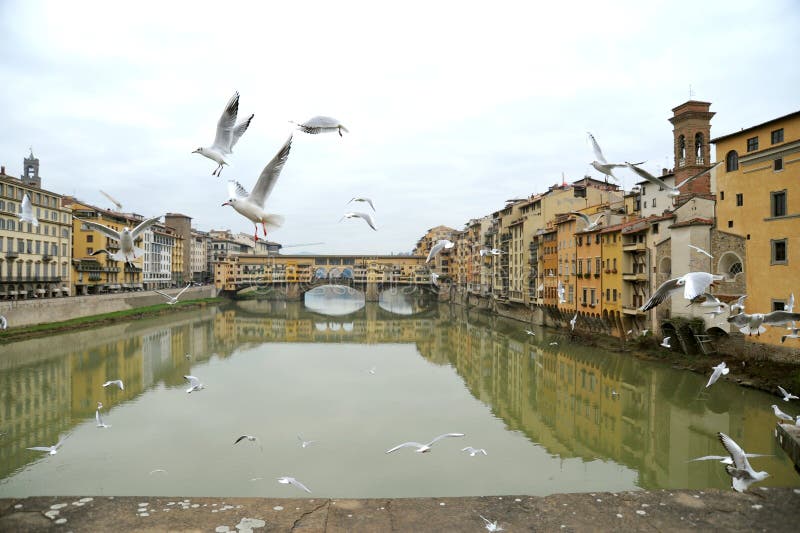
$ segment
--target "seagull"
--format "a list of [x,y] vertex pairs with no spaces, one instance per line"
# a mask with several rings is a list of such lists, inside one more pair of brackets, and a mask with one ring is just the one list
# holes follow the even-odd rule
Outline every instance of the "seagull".
[[297,435],[297,437],[300,443],[301,448],[306,448],[311,445],[311,444],[316,442],[316,440],[311,440],[307,441],[303,439],[301,435]]
[[124,390],[124,384],[122,380],[120,379],[116,379],[118,380],[113,380],[105,382],[102,386],[105,388],[111,385],[116,385],[118,386],[120,390]]
[[349,133],[349,130],[336,119],[324,116],[316,116],[302,123],[290,122],[296,124],[298,129],[306,133],[313,134],[317,134],[325,132],[330,132],[337,131],[342,138],[342,131]]
[[574,331],[578,316],[577,312],[569,322],[571,327],[571,331]]
[[206,387],[200,382],[198,378],[190,375],[185,375],[184,378],[189,381],[190,387],[185,392],[190,393],[194,391],[198,391]]
[[671,337],[669,336],[666,337],[665,336],[660,345],[661,346],[667,348],[671,348],[669,341]]
[[376,374],[376,368],[374,365],[368,372],[369,374],[374,375]]
[[709,379],[708,384],[707,382],[706,389],[712,385],[723,375],[727,375],[730,370],[726,365],[724,361],[719,364],[713,368],[713,372]]
[[481,249],[479,250],[479,254],[482,258],[483,257],[487,255],[490,255],[490,250],[488,249]]
[[260,443],[260,442],[256,436],[248,435],[242,435],[235,440],[234,445],[235,445],[242,441],[242,440],[246,440],[251,442],[258,443],[263,452],[263,447]]
[[426,444],[422,444],[417,442],[406,442],[398,445],[386,451],[385,454],[391,453],[403,447],[413,447],[417,448],[414,452],[421,453],[425,453],[430,451],[432,445],[439,440],[449,437],[462,437],[466,435],[462,433],[447,433],[438,436]]
[[494,256],[498,256],[502,254],[507,253],[501,249],[493,248],[488,251],[489,254]]
[[554,341],[549,343],[550,346],[557,346],[558,344],[558,342]]
[[586,226],[582,231],[590,231],[598,227],[601,219],[605,217],[605,213],[602,213],[596,217],[593,223],[588,216],[582,213],[574,211],[568,212],[575,215],[585,222]]
[[557,293],[560,305],[561,304],[566,303],[565,294],[565,287],[560,279],[558,282],[557,289]]
[[731,313],[744,312],[744,301],[747,297],[747,295],[742,295],[737,299],[736,303],[732,304],[731,303],[730,309]]
[[431,282],[434,286],[438,286],[438,278],[441,276],[437,273],[433,272],[430,273],[430,278]]
[[254,241],[258,242],[257,231],[257,226],[260,222],[265,238],[267,234],[266,226],[280,227],[283,221],[283,216],[265,213],[264,208],[265,202],[275,185],[288,157],[291,147],[292,137],[291,135],[274,157],[263,169],[253,189],[250,193],[239,183],[232,180],[228,181],[229,200],[223,203],[222,206],[228,205],[245,217],[253,222],[255,226]]
[[353,197],[348,203],[348,204],[355,201],[356,202],[365,202],[369,204],[373,211],[375,211],[375,209],[372,201],[370,198],[362,197]]
[[148,475],[151,475],[155,473],[168,473],[167,470],[159,468],[157,469],[155,469],[149,472]]
[[454,247],[454,243],[452,241],[445,239],[441,239],[433,246],[431,248],[427,257],[426,262],[427,263],[440,252],[445,249],[450,249]]
[[484,521],[486,529],[491,532],[503,531],[504,529],[499,525],[497,520],[491,521],[481,515],[478,516]]
[[340,218],[339,222],[345,219],[360,218],[364,219],[371,228],[376,231],[375,222],[373,218],[370,214],[361,212],[347,212]]
[[535,332],[534,332],[530,330],[525,330],[525,332],[527,335],[534,336],[536,335]]
[[119,232],[104,225],[91,221],[77,218],[83,225],[104,234],[108,238],[118,241],[119,245],[119,250],[113,253],[104,249],[96,251],[93,255],[104,251],[112,260],[130,263],[144,254],[144,250],[135,246],[134,244],[141,234],[159,220],[160,215],[143,221],[133,229],[125,227]]
[[110,195],[102,190],[98,191],[107,198],[115,206],[117,211],[122,211],[122,204]]
[[676,197],[681,194],[679,189],[685,185],[698,178],[720,165],[722,160],[714,165],[686,179],[674,186],[667,185],[664,181],[637,166],[637,164],[631,163],[626,163],[628,167],[641,177],[646,180],[666,190],[669,196]]
[[770,405],[773,409],[774,415],[778,418],[787,421],[792,422],[796,419],[795,418],[791,416],[780,410],[777,406],[778,405]]
[[720,307],[726,305],[711,293],[706,292],[701,295],[705,297],[704,301],[698,303],[698,299],[693,300],[686,306],[688,307],[692,305],[697,304],[703,307]]
[[740,332],[751,336],[754,332],[759,336],[767,330],[763,325],[783,325],[789,322],[800,320],[800,313],[796,313],[785,311],[772,311],[774,312],[764,314],[760,313],[748,314],[743,312],[729,317],[727,321],[738,327]]
[[162,296],[168,301],[164,302],[168,305],[173,305],[177,304],[180,297],[190,286],[191,288],[191,283],[187,284],[178,294],[173,297],[163,292],[158,290],[153,291],[157,293]]
[[616,181],[619,181],[613,173],[613,168],[621,168],[626,166],[626,164],[609,164],[606,160],[599,146],[594,137],[590,132],[588,134],[592,145],[596,160],[590,164],[598,171],[607,176],[612,178]]
[[32,205],[29,197],[27,193],[23,197],[21,205],[21,212],[19,218],[19,222],[27,222],[31,224],[35,227],[38,227],[39,223],[38,220],[34,214]]
[[745,491],[754,482],[761,481],[770,475],[766,471],[755,472],[749,463],[747,456],[742,448],[726,434],[719,432],[718,436],[721,442],[730,455],[734,464],[726,466],[726,470],[732,478],[732,488],[739,492]]
[[725,276],[712,274],[705,272],[690,272],[682,276],[668,280],[662,284],[644,305],[639,310],[646,311],[655,307],[667,299],[674,292],[683,288],[684,296],[687,300],[693,300],[704,293],[715,281],[721,281]]
[[218,166],[212,174],[213,175],[219,176],[224,165],[226,165],[225,156],[231,153],[234,146],[247,129],[254,116],[253,113],[245,120],[237,125],[236,122],[238,112],[239,98],[239,94],[237,91],[230,99],[217,124],[216,135],[214,142],[210,147],[201,147],[192,152],[198,153],[216,162]]
[[460,451],[464,452],[468,452],[470,456],[475,456],[478,454],[488,455],[485,449],[480,448],[480,449],[469,446],[464,448]]
[[793,312],[794,302],[794,297],[793,293],[791,293],[789,298],[784,305],[784,309],[782,310],[789,312]]
[[[731,465],[733,464],[733,460],[731,456],[709,455],[688,460],[687,462],[694,462],[708,460],[718,460],[721,464]],[[769,454],[754,454],[748,453],[744,455],[749,458],[757,457],[761,457],[772,456]]]
[[800,328],[794,327],[790,328],[790,329],[792,333],[785,335],[781,336],[781,342],[784,343],[787,338],[800,338]]
[[703,314],[707,315],[711,315],[712,319],[716,317],[724,312],[724,308],[722,306],[718,306],[718,307],[712,310]]
[[5,316],[1,315],[0,316],[0,330],[6,330],[8,326],[8,322]]
[[791,400],[792,399],[798,399],[798,396],[794,395],[787,391],[786,391],[783,387],[779,386],[777,387],[783,396],[783,400],[787,402]]
[[294,478],[292,477],[285,476],[283,477],[277,478],[278,482],[282,484],[291,484],[309,493],[312,493],[306,486]]
[[49,452],[49,455],[56,455],[58,450],[62,445],[67,436],[63,436],[58,442],[58,443],[52,446],[43,447],[39,446],[26,448],[29,450]]
[[708,252],[705,250],[699,247],[689,244],[688,247],[692,249],[713,259],[713,255]]
[[96,411],[96,420],[97,426],[95,427],[102,428],[107,428],[112,427],[109,425],[104,423],[99,408]]

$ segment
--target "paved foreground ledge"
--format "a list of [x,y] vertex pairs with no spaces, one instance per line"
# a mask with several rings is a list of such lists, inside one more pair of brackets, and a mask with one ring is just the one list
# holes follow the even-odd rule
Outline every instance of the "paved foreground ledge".
[[527,496],[387,499],[279,499],[267,498],[45,497],[0,500],[0,531],[233,531],[254,531],[357,532],[486,531],[481,515],[497,521],[504,531],[665,531],[797,531],[794,516],[800,506],[800,489],[755,488],[750,494],[740,494],[730,490],[669,490],[610,493],[563,494],[544,497]]

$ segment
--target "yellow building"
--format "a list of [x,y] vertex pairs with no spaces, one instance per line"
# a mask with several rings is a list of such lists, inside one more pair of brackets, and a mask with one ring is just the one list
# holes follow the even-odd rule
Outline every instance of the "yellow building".
[[[744,264],[747,297],[745,310],[750,313],[767,313],[784,307],[784,303],[797,288],[800,270],[800,110],[787,115],[712,140],[716,145],[717,158],[724,161],[716,175],[717,199],[717,226],[724,231],[745,237],[746,245]],[[780,337],[786,332],[780,327],[773,327],[759,337],[749,337],[754,341],[780,345]]]
[[577,265],[575,232],[576,221],[573,215],[561,215],[556,218],[555,225],[557,232],[558,265],[557,278],[564,288],[564,302],[559,302],[558,307],[560,310],[571,313],[576,310],[576,279]]
[[622,312],[622,276],[620,268],[623,259],[621,230],[625,224],[619,224],[601,229],[600,234],[602,248],[601,253],[601,264],[602,268],[601,281],[603,293],[601,299],[601,312],[603,317],[608,319],[615,327],[615,332],[619,334]]

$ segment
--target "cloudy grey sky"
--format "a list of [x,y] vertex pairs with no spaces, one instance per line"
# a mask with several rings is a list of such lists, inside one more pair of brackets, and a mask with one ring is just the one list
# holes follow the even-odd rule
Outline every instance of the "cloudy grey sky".
[[[267,3],[209,2],[45,2],[0,0],[0,107],[2,114],[0,161],[11,175],[19,175],[29,145],[40,159],[45,188],[107,207],[100,188],[120,199],[126,209],[148,216],[173,211],[193,216],[196,228],[252,232],[252,224],[221,203],[226,199],[226,179],[236,179],[249,189],[292,130],[288,122],[325,114],[340,119],[351,131],[344,136],[295,134],[291,156],[267,204],[268,211],[283,214],[286,223],[269,237],[285,244],[325,242],[305,250],[321,253],[388,253],[409,251],[425,230],[440,223],[460,228],[467,220],[502,208],[505,199],[541,192],[554,183],[594,173],[585,132],[593,131],[608,160],[645,160],[652,171],[671,164],[671,109],[689,98],[690,84],[697,99],[713,102],[712,138],[800,109],[800,4],[794,0],[632,1],[612,2],[301,2]],[[210,175],[216,164],[190,151],[213,142],[215,123],[231,94],[241,92],[240,115],[256,114],[220,179]],[[357,219],[337,223],[352,196],[370,196],[376,204],[377,233]],[[623,183],[629,188],[636,180],[622,170]]]

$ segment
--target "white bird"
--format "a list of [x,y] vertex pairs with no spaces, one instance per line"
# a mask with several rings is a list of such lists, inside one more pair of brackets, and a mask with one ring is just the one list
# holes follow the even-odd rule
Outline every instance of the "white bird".
[[561,304],[566,303],[565,294],[565,287],[561,280],[558,281],[557,289],[557,293],[560,305]]
[[742,295],[737,299],[736,303],[730,305],[730,310],[732,314],[739,312],[744,312],[744,301],[747,297],[747,295]]
[[186,391],[188,393],[201,390],[206,387],[200,381],[197,377],[189,375],[185,375],[184,378],[188,381],[190,386]]
[[800,328],[795,327],[789,328],[791,332],[792,333],[785,335],[781,336],[781,342],[784,343],[787,338],[800,338]]
[[535,336],[537,334],[531,330],[525,330],[526,334],[531,336]]
[[479,254],[482,258],[483,257],[487,255],[490,255],[490,250],[488,249],[481,249],[479,250]]
[[254,241],[258,241],[257,232],[257,225],[261,223],[264,236],[267,236],[267,225],[274,227],[280,227],[284,219],[279,215],[269,214],[264,211],[265,202],[275,185],[288,157],[291,147],[292,139],[291,135],[274,157],[264,168],[258,178],[252,192],[248,193],[246,189],[236,181],[229,180],[228,184],[229,200],[223,203],[222,206],[228,205],[245,217],[253,222],[255,227]]
[[301,448],[306,448],[311,445],[311,444],[316,442],[316,440],[309,440],[307,441],[303,439],[301,435],[297,435],[298,440],[300,444]]
[[718,307],[726,305],[713,294],[707,292],[702,295],[706,299],[699,303],[697,299],[690,302],[687,306],[688,307],[696,304],[702,307]]
[[303,484],[294,478],[292,477],[285,476],[283,477],[277,478],[278,482],[282,484],[290,484],[307,492],[311,494],[311,490],[309,489]]
[[358,212],[347,212],[340,218],[339,222],[345,219],[360,218],[364,219],[367,223],[373,230],[377,231],[375,224],[374,218],[368,213]]
[[494,256],[498,256],[502,254],[507,253],[501,249],[493,248],[488,251],[489,254]]
[[572,331],[574,331],[576,324],[578,316],[578,314],[576,313],[573,318],[569,321],[571,328]]
[[789,312],[793,312],[794,303],[795,303],[794,297],[793,293],[791,293],[789,299],[785,302],[783,310]]
[[302,123],[290,122],[296,124],[298,129],[306,133],[315,134],[338,131],[341,138],[343,136],[342,131],[350,133],[348,129],[338,120],[331,117],[321,116],[316,116]]
[[682,181],[674,186],[667,185],[664,181],[637,166],[637,164],[627,163],[627,166],[642,178],[666,190],[669,196],[676,197],[681,194],[679,189],[685,185],[698,178],[715,168],[723,162],[721,161],[714,165]]
[[558,342],[554,341],[549,343],[550,346],[557,346],[558,344]]
[[124,390],[124,384],[122,380],[120,379],[116,379],[118,380],[111,380],[106,382],[102,385],[104,388],[109,386],[112,385],[116,385],[118,386],[120,390]]
[[706,386],[707,388],[714,384],[722,375],[727,375],[730,371],[725,362],[724,361],[713,367],[712,375],[710,377]]
[[431,282],[434,286],[438,286],[438,278],[441,276],[437,273],[433,272],[430,273],[430,278]]
[[449,437],[462,437],[466,435],[462,433],[447,433],[438,436],[426,444],[422,444],[417,442],[406,442],[398,445],[386,451],[387,454],[395,451],[404,447],[412,447],[417,448],[414,452],[421,453],[429,452],[433,444],[442,439]]
[[62,445],[67,436],[63,436],[58,442],[58,443],[52,446],[48,446],[44,447],[44,446],[31,447],[27,448],[28,450],[49,452],[49,455],[56,455],[58,450]]
[[705,250],[699,247],[689,244],[688,247],[692,249],[713,259],[713,255],[708,252]]
[[107,198],[115,206],[117,211],[122,211],[122,204],[110,195],[102,190],[98,191]]
[[787,402],[791,400],[792,399],[798,399],[798,396],[794,395],[787,391],[786,391],[783,387],[779,386],[777,387],[783,396],[783,400]]
[[588,133],[591,144],[595,155],[595,159],[591,164],[595,169],[605,175],[610,177],[616,181],[619,181],[613,173],[613,168],[621,168],[626,166],[626,164],[611,164],[607,162],[599,146],[594,137],[591,133]]
[[721,281],[725,276],[712,274],[705,272],[690,272],[682,276],[668,280],[662,284],[644,305],[639,310],[646,311],[655,307],[667,299],[674,292],[683,289],[684,297],[688,300],[693,300],[704,293],[716,281]]
[[[733,465],[733,460],[731,456],[709,455],[688,460],[687,462],[693,462],[709,460],[716,460],[723,464],[729,465]],[[756,454],[748,453],[744,455],[749,458],[772,456],[769,454]]]
[[150,475],[151,475],[155,473],[162,473],[166,474],[168,473],[167,470],[159,468],[157,469],[152,470],[147,474]]
[[171,296],[163,292],[158,290],[153,291],[157,293],[162,296],[168,301],[164,302],[168,305],[173,305],[177,304],[180,297],[190,286],[191,288],[191,283],[190,283],[185,287],[175,296]]
[[744,334],[751,335],[755,333],[759,336],[767,330],[763,325],[783,325],[793,321],[800,320],[800,313],[796,313],[784,311],[772,311],[774,312],[764,314],[760,313],[749,314],[745,313],[741,313],[728,317],[727,321],[738,327],[740,332]]
[[250,442],[257,443],[262,450],[263,452],[263,447],[257,437],[252,435],[242,435],[236,439],[233,445],[235,445],[244,440],[246,440]]
[[19,217],[19,221],[23,222],[27,222],[31,224],[35,227],[39,226],[38,220],[34,214],[32,205],[29,197],[27,193],[23,197],[21,205],[21,212]]
[[216,162],[218,166],[212,174],[213,175],[219,176],[224,165],[228,164],[224,156],[231,154],[234,146],[247,129],[254,116],[253,113],[245,120],[237,125],[236,121],[238,113],[239,101],[239,94],[237,91],[230,99],[217,124],[216,135],[214,142],[210,147],[201,147],[192,152],[198,153]]
[[464,452],[468,452],[470,456],[475,456],[482,453],[484,455],[488,455],[485,449],[480,448],[480,449],[472,447],[473,446],[469,446],[464,448],[460,451]]
[[747,456],[742,448],[726,434],[720,432],[718,435],[721,442],[731,457],[733,464],[726,466],[726,470],[732,477],[732,487],[739,492],[745,491],[754,482],[761,481],[770,475],[766,471],[755,472],[749,463]]
[[0,330],[6,330],[8,326],[8,322],[5,316],[1,315],[0,316]]
[[794,422],[795,418],[791,416],[779,409],[777,405],[773,404],[771,406],[773,410],[775,416],[780,419],[785,421]]
[[596,217],[594,221],[591,221],[589,217],[582,213],[574,211],[569,212],[575,215],[585,222],[586,226],[584,227],[582,231],[590,231],[598,227],[601,219],[605,217],[605,213],[602,213]]
[[454,243],[447,239],[441,239],[433,246],[432,246],[426,259],[426,263],[430,262],[438,253],[445,249],[450,249],[454,247]]
[[661,346],[667,348],[671,348],[669,341],[671,337],[669,336],[666,337],[665,336],[660,345]]
[[98,428],[107,428],[112,427],[109,425],[104,423],[98,407],[98,410],[96,410],[96,423]]
[[160,215],[143,221],[132,230],[125,226],[122,231],[117,231],[106,226],[92,221],[78,218],[79,221],[88,228],[101,232],[109,238],[118,241],[119,245],[119,250],[113,253],[103,249],[97,251],[92,255],[102,252],[107,253],[109,257],[115,261],[121,261],[130,263],[144,254],[144,250],[135,246],[134,243],[149,227],[158,222]]
[[499,525],[497,520],[491,521],[481,515],[478,516],[484,521],[486,529],[491,532],[504,531],[504,529]]
[[369,374],[374,375],[376,374],[376,368],[374,365],[368,372]]
[[375,210],[372,200],[370,198],[362,197],[353,197],[348,203],[348,204],[355,201],[356,202],[365,202],[369,204],[371,208],[372,208],[374,212]]
[[712,319],[716,317],[724,312],[724,307],[720,306],[719,306],[714,309],[703,314],[707,315],[711,315]]

